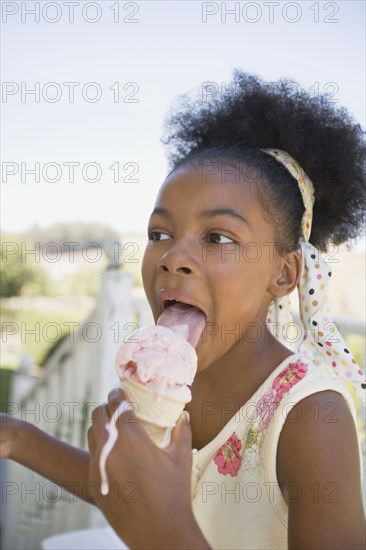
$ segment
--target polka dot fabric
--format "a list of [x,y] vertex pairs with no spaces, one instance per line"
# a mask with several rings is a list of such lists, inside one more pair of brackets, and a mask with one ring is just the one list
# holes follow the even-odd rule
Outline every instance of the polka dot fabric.
[[274,334],[283,344],[293,350],[306,353],[314,363],[321,362],[326,363],[337,376],[341,380],[345,383],[353,398],[360,417],[362,431],[364,431],[365,399],[366,380],[365,375],[348,348],[330,314],[328,305],[329,287],[332,273],[330,267],[323,259],[318,249],[309,242],[314,194],[313,183],[292,157],[282,150],[263,150],[273,156],[287,168],[294,178],[298,180],[305,207],[305,211],[302,222],[302,237],[298,245],[298,250],[302,258],[302,269],[300,281],[298,285],[299,307],[301,326],[296,325],[293,320],[290,296],[275,299],[268,312],[267,323],[275,328]]
[[305,209],[301,224],[302,234],[305,240],[309,241],[311,231],[312,219],[312,214],[314,202],[314,189],[313,184],[310,179],[297,162],[285,151],[277,149],[263,149],[261,150],[272,156],[286,168],[295,179],[297,181],[302,197]]

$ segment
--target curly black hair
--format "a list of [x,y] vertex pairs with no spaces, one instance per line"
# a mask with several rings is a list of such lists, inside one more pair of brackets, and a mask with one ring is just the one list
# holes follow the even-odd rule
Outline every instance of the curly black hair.
[[324,253],[331,243],[337,245],[358,237],[365,228],[365,183],[364,179],[365,157],[364,133],[345,108],[337,108],[326,95],[311,95],[291,80],[282,79],[274,83],[267,83],[257,76],[235,69],[226,95],[213,94],[208,101],[185,94],[177,98],[165,121],[162,142],[167,146],[169,166],[171,172],[185,165],[194,166],[206,161],[226,161],[239,163],[244,167],[259,170],[261,184],[256,186],[258,196],[266,216],[274,225],[280,253],[294,250],[300,236],[300,225],[304,207],[299,189],[287,169],[261,149],[266,148],[282,149],[291,155],[307,173],[314,184],[315,198],[312,229],[310,242]]

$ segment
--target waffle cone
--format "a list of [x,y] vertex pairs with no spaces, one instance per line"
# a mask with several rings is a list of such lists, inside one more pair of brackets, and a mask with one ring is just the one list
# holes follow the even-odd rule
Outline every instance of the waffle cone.
[[143,427],[146,432],[155,444],[160,447],[163,448],[169,445],[171,437],[171,433],[173,429],[172,427],[165,428],[142,420],[138,420]]
[[162,446],[169,444],[171,430],[176,424],[187,402],[176,400],[161,394],[129,378],[123,380],[122,386],[126,393],[129,401],[134,404],[134,411],[135,415],[151,438],[157,445]]

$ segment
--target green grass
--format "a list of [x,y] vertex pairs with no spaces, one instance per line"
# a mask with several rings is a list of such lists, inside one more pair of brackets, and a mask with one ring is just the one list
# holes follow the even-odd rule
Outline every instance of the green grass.
[[[20,354],[5,352],[1,354],[0,367],[9,366],[16,368],[19,364],[20,356],[26,355],[34,357],[36,364],[40,365],[46,355],[62,336],[69,333],[70,329],[65,323],[82,323],[85,319],[89,312],[85,309],[66,310],[38,309],[23,309],[15,310],[3,308],[1,312],[1,326],[4,327],[4,322],[8,322],[15,323],[14,328],[20,337]],[[75,326],[75,332],[79,326]],[[36,330],[36,334],[31,333]]]
[[0,412],[8,412],[5,403],[9,402],[10,393],[11,385],[12,378],[14,374],[14,370],[5,368],[1,368],[0,371]]

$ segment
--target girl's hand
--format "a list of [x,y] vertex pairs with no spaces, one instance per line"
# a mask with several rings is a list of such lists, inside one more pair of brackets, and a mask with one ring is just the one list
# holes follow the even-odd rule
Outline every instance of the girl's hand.
[[185,414],[182,415],[173,431],[170,445],[164,449],[157,447],[151,440],[132,412],[128,409],[122,413],[116,424],[119,435],[114,447],[107,459],[106,467],[110,489],[107,497],[100,494],[100,483],[99,460],[102,448],[108,437],[106,426],[119,403],[127,397],[121,389],[115,389],[108,395],[108,403],[94,409],[92,417],[93,423],[88,433],[90,456],[89,481],[91,489],[96,496],[96,502],[111,525],[126,544],[133,548],[209,548],[197,525],[193,515],[191,500],[191,471],[192,463],[191,440],[191,429]]
[[0,458],[9,458],[30,469],[64,488],[80,498],[90,502],[87,496],[87,487],[88,479],[87,475],[89,463],[89,454],[85,451],[58,440],[39,429],[35,425],[5,414],[0,414]]
[[15,448],[19,431],[21,428],[22,422],[18,419],[12,416],[0,413],[0,458],[15,458]]

